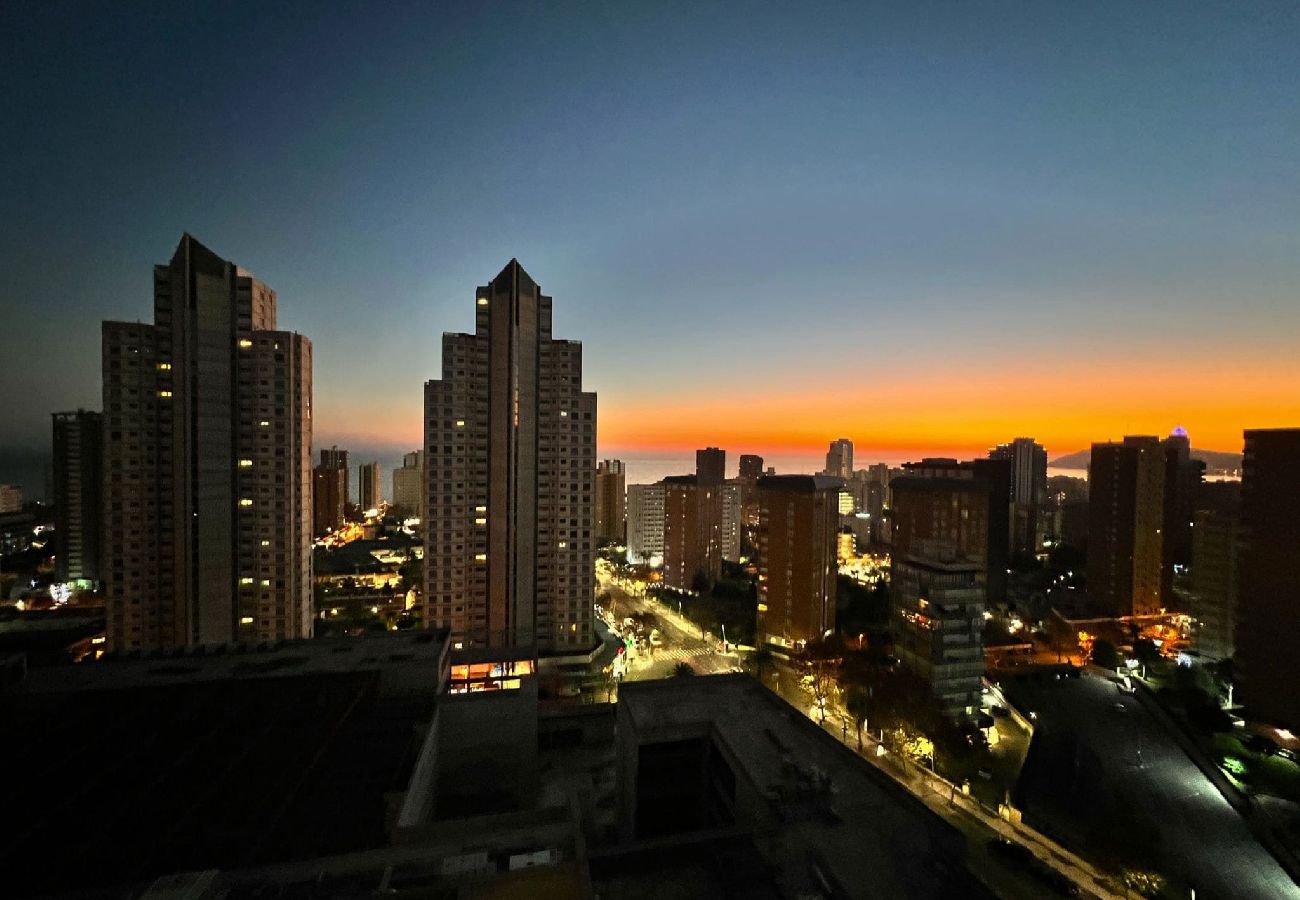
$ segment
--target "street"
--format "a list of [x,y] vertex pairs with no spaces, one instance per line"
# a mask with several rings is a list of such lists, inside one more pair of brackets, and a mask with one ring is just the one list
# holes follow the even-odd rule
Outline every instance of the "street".
[[679,663],[686,662],[698,675],[732,671],[741,668],[741,658],[732,644],[728,653],[722,653],[720,637],[713,635],[701,636],[701,630],[678,612],[672,605],[633,595],[615,583],[602,585],[611,595],[610,609],[604,610],[605,623],[618,633],[623,633],[622,620],[640,612],[655,616],[661,644],[653,648],[649,654],[631,652],[625,679],[630,680],[650,680],[668,677]]

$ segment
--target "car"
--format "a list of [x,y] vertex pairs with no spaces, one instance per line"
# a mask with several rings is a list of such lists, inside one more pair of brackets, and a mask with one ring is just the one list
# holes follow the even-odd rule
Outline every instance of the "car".
[[1294,762],[1298,761],[1298,756],[1297,752],[1289,748],[1281,747],[1276,751],[1276,755]]
[[977,773],[978,777],[984,780],[991,780],[993,776],[992,770],[986,767],[984,768],[980,768]]

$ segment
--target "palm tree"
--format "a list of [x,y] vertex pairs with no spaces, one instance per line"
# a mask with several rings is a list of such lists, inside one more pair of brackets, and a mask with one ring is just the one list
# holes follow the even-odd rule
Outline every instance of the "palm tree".
[[847,687],[844,704],[846,709],[854,719],[857,731],[857,751],[862,752],[862,733],[867,721],[871,702],[871,696],[869,691],[864,685],[854,684]]
[[684,661],[679,661],[673,668],[669,677],[682,677],[693,676],[697,673],[690,664]]

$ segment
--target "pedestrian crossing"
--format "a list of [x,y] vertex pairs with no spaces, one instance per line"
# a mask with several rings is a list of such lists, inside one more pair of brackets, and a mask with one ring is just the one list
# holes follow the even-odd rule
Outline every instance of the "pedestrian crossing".
[[665,659],[679,661],[713,654],[714,652],[711,648],[703,646],[688,649],[679,647],[669,648],[657,648],[652,659],[659,660]]

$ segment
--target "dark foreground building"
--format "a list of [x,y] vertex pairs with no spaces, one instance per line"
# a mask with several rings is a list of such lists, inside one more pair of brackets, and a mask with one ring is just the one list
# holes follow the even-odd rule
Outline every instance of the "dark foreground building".
[[1300,544],[1300,429],[1246,430],[1241,495],[1241,520],[1237,567],[1238,576],[1235,669],[1234,674],[1241,684],[1241,698],[1252,716],[1300,733],[1300,680],[1297,676],[1297,661],[1300,657],[1300,569],[1296,560]]

